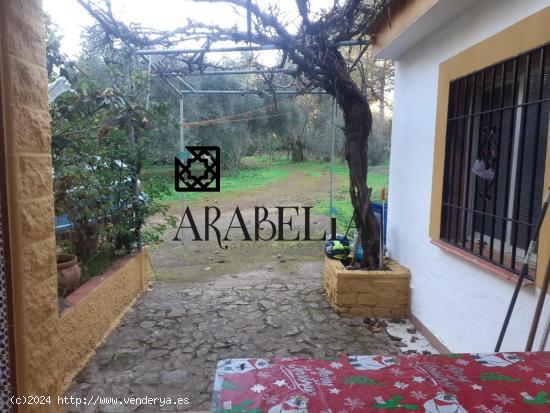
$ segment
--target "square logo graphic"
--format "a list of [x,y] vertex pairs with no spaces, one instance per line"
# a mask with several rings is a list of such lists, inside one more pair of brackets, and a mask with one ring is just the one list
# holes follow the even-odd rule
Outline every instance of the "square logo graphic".
[[185,146],[190,155],[184,162],[179,158],[175,156],[175,190],[178,192],[220,192],[220,148],[216,146]]

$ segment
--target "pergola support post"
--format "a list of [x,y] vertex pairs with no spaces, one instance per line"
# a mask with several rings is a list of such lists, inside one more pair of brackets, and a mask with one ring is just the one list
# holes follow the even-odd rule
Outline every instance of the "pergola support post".
[[[179,150],[179,157],[183,160],[185,153],[184,130],[184,102],[183,97],[184,96],[180,95],[179,103],[180,121],[180,126],[179,131],[180,129]],[[185,210],[185,199],[184,194],[182,191],[180,194],[180,201],[181,213],[183,217]]]

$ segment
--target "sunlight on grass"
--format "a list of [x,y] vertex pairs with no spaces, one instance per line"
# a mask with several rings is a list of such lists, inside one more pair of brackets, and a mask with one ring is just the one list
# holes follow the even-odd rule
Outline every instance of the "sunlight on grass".
[[[338,230],[340,233],[345,231],[352,217],[353,211],[347,186],[347,179],[344,184],[339,186],[334,189],[334,199],[333,206],[336,210],[335,218],[337,218]],[[373,171],[368,174],[368,186],[372,188],[372,202],[380,202],[382,188],[386,188],[386,195],[388,186],[388,176],[387,172],[375,172]],[[314,205],[313,213],[321,215],[329,215],[330,203],[328,195],[325,199],[320,200]],[[344,171],[339,167],[343,166],[339,164],[338,172],[334,172],[342,176]],[[345,172],[347,178],[347,168],[344,164]],[[386,201],[387,203],[387,194]]]
[[[271,160],[266,156],[250,156],[242,158],[242,169],[231,175],[222,175],[220,195],[262,187],[286,180],[294,172],[299,172],[314,178],[320,178],[329,174],[331,164],[327,161],[306,161],[297,163],[287,159],[285,155],[276,155]],[[169,201],[176,200],[181,196],[173,188],[173,176],[174,172],[172,166],[148,166],[142,175],[146,192],[157,199]],[[334,166],[334,173],[336,177],[334,191],[334,206],[339,227],[339,231],[344,231],[351,219],[353,211],[348,191],[348,168],[345,162],[337,160]],[[388,188],[388,165],[370,166],[368,178],[368,186],[373,188],[372,197],[373,202],[379,202],[382,188]],[[327,196],[317,201],[314,205],[313,214],[329,216],[329,208],[328,185],[327,188]],[[199,200],[209,193],[192,193],[185,193],[185,200],[190,201]]]
[[[220,185],[220,194],[237,191],[261,187],[287,179],[290,174],[289,169],[277,168],[248,168],[238,171],[231,175],[222,175]],[[151,196],[158,200],[170,201],[179,199],[180,193],[176,192],[174,188],[174,170],[172,166],[152,166],[145,169],[142,175],[145,191]],[[185,199],[189,201],[201,199],[206,193],[191,192],[185,194]]]
[[[348,190],[348,182],[349,170],[347,164],[340,160],[336,160],[334,166],[334,175],[345,178],[345,180],[336,181],[334,189],[334,200],[333,205],[336,210],[336,217],[341,231],[345,230],[351,219],[353,211]],[[330,170],[330,163],[327,161],[306,161],[298,163],[294,163],[286,159],[286,157],[279,156],[274,158],[271,164],[281,167],[295,168],[306,175],[314,177],[321,177],[323,173],[329,174]],[[386,187],[386,203],[387,201],[387,192],[389,180],[388,171],[388,165],[378,165],[369,167],[368,182],[368,186],[372,188],[372,202],[380,202],[381,198],[381,189]],[[313,213],[320,215],[329,215],[330,201],[328,195],[325,198],[318,201],[314,206]],[[249,162],[266,167],[270,164],[267,157],[260,159],[257,157],[249,157],[252,158]],[[327,186],[327,194],[329,189]]]

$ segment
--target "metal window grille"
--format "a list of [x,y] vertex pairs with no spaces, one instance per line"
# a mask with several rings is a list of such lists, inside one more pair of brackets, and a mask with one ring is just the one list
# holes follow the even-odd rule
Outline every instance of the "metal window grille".
[[[467,251],[504,269],[519,273],[535,223],[541,210],[543,193],[550,109],[550,46],[547,45],[456,80],[450,83],[446,144],[441,231],[441,240]],[[537,258],[535,253],[530,263],[529,277],[535,276]]]

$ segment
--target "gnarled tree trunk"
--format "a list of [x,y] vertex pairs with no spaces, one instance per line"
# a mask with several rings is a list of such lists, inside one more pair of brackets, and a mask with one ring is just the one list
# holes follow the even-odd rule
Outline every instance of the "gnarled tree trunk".
[[349,169],[349,191],[354,213],[354,220],[360,236],[363,250],[363,257],[361,261],[361,267],[378,268],[379,258],[379,226],[371,206],[371,190],[367,185],[368,161],[368,140],[372,126],[372,115],[367,98],[352,80],[339,78],[335,83],[337,102],[342,109],[345,123],[344,133],[346,138],[345,145],[345,156]]

